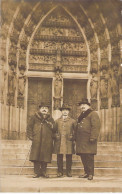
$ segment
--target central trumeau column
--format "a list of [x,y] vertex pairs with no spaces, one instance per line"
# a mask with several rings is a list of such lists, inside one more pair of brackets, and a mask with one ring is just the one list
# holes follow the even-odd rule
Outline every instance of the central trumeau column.
[[54,102],[54,110],[58,110],[61,106],[62,92],[62,87],[63,81],[62,72],[61,57],[61,46],[59,45],[57,45],[57,54],[56,58],[55,71],[54,86],[54,98],[53,96]]

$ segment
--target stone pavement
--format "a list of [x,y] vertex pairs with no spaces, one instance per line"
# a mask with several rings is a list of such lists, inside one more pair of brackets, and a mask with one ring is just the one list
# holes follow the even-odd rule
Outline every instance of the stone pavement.
[[2,175],[0,178],[0,192],[122,192],[122,176],[105,176],[99,177],[101,176],[95,176],[94,179],[95,180],[89,181],[86,179],[80,179],[76,176],[70,178],[65,176],[61,178],[53,177],[48,178],[50,179],[46,179],[41,177],[37,179],[32,178],[32,176],[22,175]]

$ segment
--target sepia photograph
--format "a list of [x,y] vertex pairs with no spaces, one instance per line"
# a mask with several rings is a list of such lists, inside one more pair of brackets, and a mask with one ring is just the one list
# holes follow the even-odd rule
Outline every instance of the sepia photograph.
[[118,193],[122,193],[122,39],[122,0],[0,0],[0,109],[0,192],[15,193]]

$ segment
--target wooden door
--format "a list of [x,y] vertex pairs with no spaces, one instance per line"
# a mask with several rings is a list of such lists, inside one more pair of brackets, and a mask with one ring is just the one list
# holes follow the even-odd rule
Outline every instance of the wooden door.
[[81,98],[86,98],[87,96],[87,80],[81,80],[71,79],[73,80],[69,79],[64,79],[63,90],[63,102],[69,104],[70,108],[71,106],[70,116],[75,119],[77,119],[77,118],[80,113],[80,109],[79,111],[78,103],[83,99]]
[[51,114],[52,106],[52,79],[38,78],[29,78],[28,87],[28,120],[37,110],[38,112],[38,107],[41,102],[44,102],[49,104],[50,106],[50,112]]

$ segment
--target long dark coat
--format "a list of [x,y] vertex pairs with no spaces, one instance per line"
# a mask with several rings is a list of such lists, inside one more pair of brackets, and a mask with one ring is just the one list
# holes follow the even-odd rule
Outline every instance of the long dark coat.
[[[48,118],[44,119],[41,113],[36,113],[30,120],[30,121],[27,127],[27,134],[28,138],[32,140],[32,143],[30,155],[30,161],[46,161],[44,162],[50,163],[52,158],[53,146],[53,142],[54,124],[54,120],[49,116],[51,115],[47,115],[47,117]],[[47,123],[48,122],[50,123]]]
[[[77,124],[76,137],[76,154],[78,155],[82,153],[96,154],[97,152],[97,139],[99,135],[100,127],[100,120],[98,115],[95,111],[91,111],[90,113]],[[95,139],[95,142],[91,143],[89,140],[91,139],[89,138]]]
[[76,127],[76,121],[73,119],[69,117],[64,120],[63,119],[62,117],[58,119],[55,122],[55,131],[56,129],[54,144],[54,152],[52,153],[57,154],[71,154],[75,153],[74,146],[74,134]]

